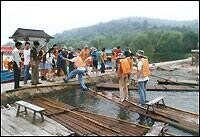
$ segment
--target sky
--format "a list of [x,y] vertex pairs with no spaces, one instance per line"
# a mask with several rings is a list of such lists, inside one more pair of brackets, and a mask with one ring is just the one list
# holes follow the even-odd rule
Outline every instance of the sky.
[[13,40],[8,38],[13,35],[17,28],[36,29],[40,30],[44,30],[47,34],[52,35],[74,28],[90,26],[102,22],[107,22],[112,20],[117,19],[136,16],[139,17],[144,17],[164,19],[173,20],[190,20],[199,19],[199,1],[136,1],[1,1],[1,45],[2,45],[8,42],[13,42]]

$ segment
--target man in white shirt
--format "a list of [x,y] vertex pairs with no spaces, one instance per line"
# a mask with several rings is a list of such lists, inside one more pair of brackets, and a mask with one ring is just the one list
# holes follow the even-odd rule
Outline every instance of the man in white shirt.
[[20,65],[21,59],[19,54],[19,50],[21,47],[22,43],[20,42],[16,42],[15,44],[15,48],[12,52],[13,64],[14,78],[14,83],[15,81],[14,85],[14,89],[21,88],[19,85],[20,77],[20,73],[21,73],[20,69]]
[[31,75],[29,71],[30,69],[30,65],[31,67],[30,62],[30,43],[29,42],[25,42],[24,53],[24,84],[27,84],[27,80],[30,79],[31,79]]
[[143,105],[145,104],[146,100],[146,85],[149,79],[150,72],[149,67],[149,63],[147,58],[145,58],[144,53],[144,51],[140,50],[138,50],[136,54],[137,58],[138,58],[137,69],[137,75],[138,89],[140,100],[140,104]]

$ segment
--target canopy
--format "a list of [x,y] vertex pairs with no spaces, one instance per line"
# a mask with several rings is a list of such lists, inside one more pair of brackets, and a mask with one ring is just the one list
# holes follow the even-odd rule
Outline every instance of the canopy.
[[38,40],[38,41],[42,39],[46,39],[48,43],[49,40],[55,38],[51,36],[46,33],[42,30],[36,30],[30,29],[18,28],[14,34],[10,37],[9,38],[20,41],[31,41]]

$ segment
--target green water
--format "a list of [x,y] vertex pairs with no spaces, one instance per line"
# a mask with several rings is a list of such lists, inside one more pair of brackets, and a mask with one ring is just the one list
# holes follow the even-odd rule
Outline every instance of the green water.
[[[78,89],[68,90],[64,90],[57,92],[45,95],[44,96],[66,103],[75,107],[78,107],[84,110],[91,112],[108,116],[115,118],[118,118],[132,122],[150,126],[155,122],[150,118],[147,118],[140,115],[138,113],[129,111],[121,107],[117,104],[113,102],[103,98],[97,98],[89,93],[91,91],[87,91],[88,93],[82,91],[83,90],[76,88]],[[182,109],[195,112],[199,112],[199,93],[197,92],[162,92],[148,91],[147,94],[147,99],[152,99],[162,94],[162,95],[166,96],[165,103],[170,106],[176,107]],[[189,135],[193,135],[189,133],[170,126],[168,128],[169,133],[170,132],[179,135]],[[130,95],[133,96],[138,97],[138,96],[137,92],[130,91]],[[120,92],[118,91],[108,91],[111,92]]]

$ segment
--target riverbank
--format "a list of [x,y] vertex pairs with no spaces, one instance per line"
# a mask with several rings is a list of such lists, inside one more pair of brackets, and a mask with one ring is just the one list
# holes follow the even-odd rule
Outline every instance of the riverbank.
[[[56,77],[56,82],[41,81],[39,82],[43,83],[36,86],[31,85],[29,80],[28,84],[24,85],[22,81],[20,82],[20,86],[22,86],[22,88],[15,90],[13,89],[14,85],[13,81],[12,83],[1,84],[1,99],[4,98],[3,100],[8,97],[15,98],[22,98],[25,96],[31,96],[37,94],[44,93],[48,93],[54,91],[65,89],[70,89],[75,87],[80,86],[78,81],[75,78],[70,80],[68,84],[64,83],[62,79],[64,77],[58,77],[57,79]],[[165,62],[150,64],[150,67],[154,66],[152,70],[152,75],[156,75],[167,79],[176,80],[176,81],[182,79],[190,81],[195,81],[198,79],[199,73],[199,65],[198,67],[194,66],[191,66],[191,58],[180,60],[175,61]],[[117,73],[112,71],[113,70],[106,70],[106,73],[102,74],[100,72],[98,76],[94,75],[96,74],[91,74],[91,79],[87,79],[84,75],[84,79],[87,85],[93,85],[99,82],[114,82],[114,83],[118,82],[117,79]],[[152,77],[150,77],[150,82],[149,80],[148,84],[153,85],[158,84],[156,83],[157,79],[158,78]],[[156,70],[160,67],[168,68],[165,70]],[[174,69],[173,71],[169,70],[167,69]]]
[[[99,114],[104,115],[110,116],[114,118],[118,118],[132,122],[139,122],[140,115],[134,112],[129,112],[115,104],[104,99],[99,99],[95,96],[89,96],[90,92],[84,92],[79,88],[80,86],[78,82],[75,78],[71,80],[67,84],[63,82],[61,77],[56,79],[58,80],[56,82],[52,82],[42,81],[43,83],[33,87],[30,83],[25,86],[21,85],[23,87],[18,90],[12,90],[14,89],[4,91],[1,95],[1,105],[4,105],[8,103],[12,103],[11,104],[17,100],[21,100],[30,99],[35,96],[41,96],[51,98],[76,107]],[[165,96],[165,103],[170,106],[192,112],[199,113],[199,92],[172,92],[158,91],[154,92],[148,91],[147,94],[147,99],[151,100],[159,96]],[[176,78],[185,79],[189,79],[193,80],[197,74],[195,73],[191,73],[191,71],[194,67],[190,65],[190,59],[186,60],[178,61],[179,62],[173,61],[171,65],[170,62],[166,63],[162,62],[162,64],[156,64],[152,74],[167,78],[171,77]],[[93,85],[100,82],[117,82],[117,73],[107,69],[105,74],[100,74],[97,78],[94,74],[91,80],[84,78],[84,79],[88,86]],[[175,133],[178,135],[192,135],[184,131],[179,130],[173,127],[169,127],[169,133]],[[134,91],[130,89],[130,96],[133,97],[139,98],[139,95]],[[158,78],[150,77],[148,84],[156,84],[155,82]],[[112,93],[117,93],[120,91],[118,90],[114,91],[106,91]],[[164,68],[163,70],[159,70],[158,67]],[[147,119],[146,122],[150,121],[152,120]],[[181,67],[185,65],[187,67]],[[185,70],[185,73],[182,71]]]

